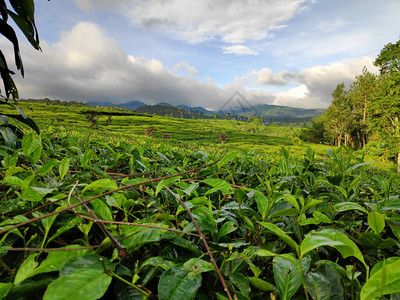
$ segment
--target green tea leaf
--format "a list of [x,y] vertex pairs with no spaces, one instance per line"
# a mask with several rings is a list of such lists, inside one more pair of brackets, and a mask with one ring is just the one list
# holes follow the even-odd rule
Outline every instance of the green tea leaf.
[[41,168],[39,174],[40,175],[45,175],[49,172],[51,171],[54,166],[55,165],[59,162],[58,159],[51,159],[45,163]]
[[95,191],[99,193],[103,192],[104,191],[111,191],[119,188],[115,181],[108,179],[100,179],[91,183],[87,186],[84,188],[82,192],[91,191]]
[[77,299],[82,300],[92,300],[101,298],[107,290],[109,285],[112,281],[112,277],[97,269],[80,269],[69,275],[62,276],[50,283],[43,297],[44,300],[73,300]]
[[63,179],[68,172],[70,167],[70,161],[69,157],[65,156],[60,162],[59,167],[59,175],[61,180],[63,180]]
[[201,286],[202,278],[200,274],[193,273],[184,268],[180,265],[176,265],[171,268],[163,273],[160,278],[158,285],[158,296],[160,300],[172,300],[179,299],[183,300],[190,299],[194,299],[196,295],[198,288]]
[[5,298],[8,294],[12,286],[12,283],[0,283],[0,299],[1,299]]
[[377,271],[373,273],[362,288],[361,290],[360,297],[361,300],[377,299],[384,295],[400,292],[400,260],[396,260],[395,262],[391,263],[383,263],[381,268]]
[[289,299],[296,293],[302,282],[301,279],[301,275],[296,265],[295,266],[292,262],[281,257],[275,257],[273,260],[273,270],[275,282],[278,290],[282,299]]
[[330,296],[330,290],[331,292],[330,284],[328,280],[325,276],[320,273],[316,272],[310,272],[306,274],[305,279],[307,290],[310,294],[314,300],[327,300],[331,299]]
[[102,271],[104,271],[104,266],[109,269],[113,271],[115,269],[115,265],[111,263],[108,259],[102,256],[95,254],[90,254],[88,255],[74,257],[64,263],[60,271],[60,277],[62,276],[69,275],[79,270],[84,269],[92,269]]
[[24,280],[32,276],[31,274],[38,264],[37,260],[36,262],[36,258],[39,254],[39,253],[35,253],[31,255],[26,259],[24,261],[18,269],[17,273],[14,279],[14,284],[18,284]]
[[344,258],[351,256],[355,257],[359,260],[368,268],[364,260],[364,258],[361,252],[355,243],[348,238],[344,233],[339,232],[332,229],[324,229],[319,231],[312,231],[308,233],[303,241],[300,246],[300,252],[302,257],[307,253],[318,247],[327,246],[333,247],[339,251]]
[[384,216],[380,213],[376,211],[373,211],[368,214],[368,223],[371,228],[374,232],[378,234],[382,232],[385,226],[385,223]]
[[212,189],[208,190],[204,195],[206,196],[212,193],[219,191],[221,191],[222,194],[225,195],[233,193],[233,189],[229,183],[224,180],[215,178],[209,178],[202,181],[208,185],[212,186]]
[[276,235],[280,238],[290,247],[298,253],[299,253],[299,247],[297,243],[281,229],[272,223],[264,222],[259,222],[261,225],[265,227],[270,231]]
[[333,208],[338,212],[340,212],[352,210],[356,210],[360,211],[364,213],[368,213],[367,210],[360,205],[356,203],[352,202],[343,202],[333,205]]
[[263,291],[267,292],[269,291],[273,291],[277,288],[270,283],[259,278],[255,277],[248,277],[248,279],[251,285],[252,286],[257,289]]

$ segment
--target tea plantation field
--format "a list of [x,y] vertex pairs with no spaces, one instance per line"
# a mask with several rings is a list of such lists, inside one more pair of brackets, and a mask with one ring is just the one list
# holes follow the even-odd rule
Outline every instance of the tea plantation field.
[[[22,103],[24,111],[37,121],[42,130],[41,136],[28,132],[18,145],[0,145],[1,178],[0,189],[0,297],[6,299],[305,299],[398,299],[400,291],[400,264],[399,251],[400,229],[400,187],[398,175],[373,164],[363,154],[345,148],[329,149],[324,146],[304,143],[296,139],[296,127],[265,126],[228,120],[188,120],[129,114],[119,115],[108,109],[97,110],[97,122],[91,122],[84,113],[88,108]],[[221,133],[227,135],[222,144]]]

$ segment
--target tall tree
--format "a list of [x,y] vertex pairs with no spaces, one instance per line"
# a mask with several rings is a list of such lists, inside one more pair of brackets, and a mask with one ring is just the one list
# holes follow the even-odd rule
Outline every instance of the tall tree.
[[397,170],[400,174],[400,40],[394,44],[389,44],[384,47],[374,63],[375,65],[380,67],[381,74],[378,85],[378,89],[372,98],[370,106],[371,120],[371,127],[376,130],[388,145],[390,150],[397,154],[398,167]]
[[333,99],[332,103],[324,114],[325,115],[323,119],[327,130],[329,132],[335,137],[335,145],[340,147],[342,143],[348,146],[349,138],[349,130],[351,119],[349,116],[351,112],[351,108],[348,101],[347,97],[347,93],[343,81],[340,85],[339,83],[332,94]]
[[368,107],[370,100],[371,96],[376,92],[377,86],[377,76],[369,72],[366,67],[364,67],[361,75],[356,76],[356,80],[351,86],[349,90],[348,97],[351,107],[351,112],[352,122],[353,127],[351,131],[353,141],[358,141],[354,146],[358,146],[360,148],[364,147],[368,141]]

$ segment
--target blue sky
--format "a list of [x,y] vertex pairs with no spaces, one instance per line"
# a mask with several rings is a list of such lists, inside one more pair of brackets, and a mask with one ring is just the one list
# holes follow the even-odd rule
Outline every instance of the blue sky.
[[[25,78],[16,78],[22,97],[45,97],[86,102],[93,100],[120,103],[136,99],[152,104],[164,101],[175,105],[182,104],[217,109],[238,90],[252,104],[261,103],[310,108],[327,107],[331,101],[331,94],[336,85],[343,81],[349,86],[365,65],[372,72],[378,72],[371,63],[385,44],[398,41],[400,34],[400,0],[246,0],[204,0],[200,1],[184,0],[88,0],[52,1],[36,1],[36,21],[41,40],[42,52],[34,51],[21,37],[22,53],[26,71]],[[10,49],[6,41],[0,40],[1,48]]]

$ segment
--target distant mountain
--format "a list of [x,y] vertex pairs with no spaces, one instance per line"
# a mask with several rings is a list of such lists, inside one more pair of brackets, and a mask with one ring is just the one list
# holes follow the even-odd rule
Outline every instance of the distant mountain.
[[144,113],[160,115],[171,115],[178,117],[182,116],[178,109],[184,109],[185,111],[184,118],[190,118],[194,115],[200,114],[209,117],[216,112],[221,115],[223,115],[228,112],[232,116],[236,115],[244,117],[263,116],[268,117],[291,118],[312,118],[320,115],[326,110],[322,109],[311,109],[297,108],[285,106],[280,106],[268,104],[257,104],[252,106],[247,104],[242,107],[238,106],[234,107],[227,107],[219,111],[210,111],[200,106],[194,107],[183,105],[174,106],[166,102],[161,102],[155,105],[148,105],[141,101],[137,100],[133,100],[125,103],[117,104],[107,101],[108,102],[90,101],[85,104],[96,106],[119,106],[130,110],[134,110],[140,113]]
[[141,101],[137,100],[133,100],[131,101],[119,104],[114,103],[106,101],[107,102],[94,101],[90,101],[85,104],[96,106],[103,106],[107,107],[111,106],[114,107],[118,106],[132,110],[136,109],[142,106],[146,106],[148,104],[146,104]]
[[247,117],[255,115],[258,116],[281,117],[294,117],[299,118],[316,117],[322,114],[326,109],[311,109],[297,108],[285,106],[281,106],[266,104],[258,104],[254,105],[252,109],[247,109],[241,112],[238,112],[239,115],[247,116]]
[[179,117],[180,113],[178,108],[171,105],[163,105],[158,104],[156,105],[150,105],[142,106],[134,110],[138,113],[153,114],[163,116],[170,116]]
[[159,102],[161,103],[157,103],[156,106],[163,106],[172,107],[176,107],[166,102]]
[[206,115],[210,115],[215,112],[214,111],[210,111],[200,106],[194,107],[192,107],[184,105],[179,105],[176,107],[180,108],[184,109],[184,110],[189,112],[192,111],[201,112],[205,114]]

